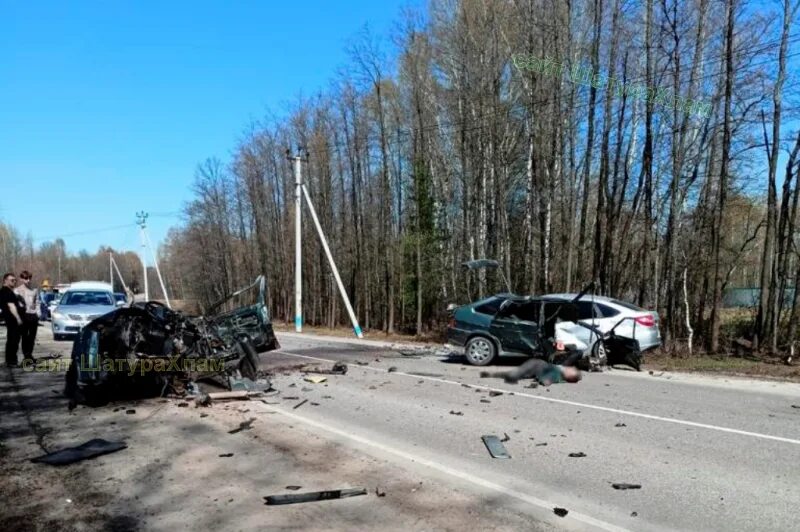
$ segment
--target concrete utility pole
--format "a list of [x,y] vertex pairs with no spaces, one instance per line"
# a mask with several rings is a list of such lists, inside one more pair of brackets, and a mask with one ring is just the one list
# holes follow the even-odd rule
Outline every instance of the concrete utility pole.
[[298,147],[298,151],[294,157],[290,156],[290,152],[287,148],[287,159],[293,161],[294,165],[295,187],[294,197],[295,213],[295,319],[294,317],[296,332],[302,332],[302,248],[301,243],[302,233],[301,229],[302,215],[301,189],[302,185],[302,147]]
[[[301,229],[302,196],[304,196],[312,218],[342,298],[353,326],[354,332],[359,339],[364,337],[347,294],[345,290],[328,244],[310,197],[307,187],[303,182],[301,173],[302,163],[308,161],[308,152],[303,148],[299,146],[297,155],[291,158],[289,150],[287,150],[287,158],[294,162],[295,186],[295,257],[296,261],[295,268],[295,327],[297,332],[302,332],[302,310],[301,239],[302,234]],[[305,151],[305,157],[300,156]]]
[[141,211],[136,214],[137,218],[137,224],[140,225],[140,230],[142,245],[141,259],[144,273],[144,283],[145,301],[149,301],[149,295],[148,280],[146,260],[146,243],[144,233],[146,225],[146,220],[148,216],[148,213]]
[[157,274],[158,279],[160,284],[167,308],[171,308],[171,306],[163,278],[160,271],[156,254],[150,241],[149,236],[146,231],[143,231],[144,237],[151,254]]

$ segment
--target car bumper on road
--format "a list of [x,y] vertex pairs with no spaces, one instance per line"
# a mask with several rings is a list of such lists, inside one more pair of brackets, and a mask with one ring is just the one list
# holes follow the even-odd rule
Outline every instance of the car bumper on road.
[[81,331],[83,327],[89,323],[88,321],[81,321],[65,319],[51,321],[52,327],[52,331],[54,335],[76,335]]

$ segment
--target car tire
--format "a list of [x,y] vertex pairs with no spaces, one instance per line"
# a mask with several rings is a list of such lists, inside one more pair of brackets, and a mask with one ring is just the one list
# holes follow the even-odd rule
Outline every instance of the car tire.
[[604,344],[601,340],[597,340],[592,347],[591,352],[591,359],[593,363],[602,366],[606,366],[608,362],[607,351]]
[[497,353],[497,348],[492,340],[483,336],[475,336],[466,343],[465,350],[465,355],[469,364],[477,366],[485,366],[492,362]]

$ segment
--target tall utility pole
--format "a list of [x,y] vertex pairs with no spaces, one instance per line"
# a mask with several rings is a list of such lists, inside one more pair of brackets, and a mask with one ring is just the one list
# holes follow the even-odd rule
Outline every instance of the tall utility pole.
[[290,152],[287,148],[287,159],[293,161],[294,165],[295,187],[294,197],[295,213],[295,317],[294,319],[296,332],[302,332],[302,250],[301,243],[302,233],[301,229],[302,215],[302,200],[301,196],[302,178],[302,151],[304,151],[303,147],[298,147],[298,151],[294,157],[290,156]]
[[302,284],[301,269],[301,218],[302,200],[301,195],[305,197],[306,202],[319,237],[350,319],[355,333],[358,338],[363,338],[363,334],[343,284],[328,244],[310,197],[307,187],[302,181],[301,170],[301,164],[308,161],[308,152],[305,153],[305,158],[301,157],[300,152],[305,150],[298,147],[298,154],[291,158],[287,149],[287,157],[294,162],[295,178],[295,207],[296,211],[295,218],[296,265],[295,272],[295,290],[296,300],[295,323],[297,332],[302,332],[301,295]]
[[140,227],[140,230],[142,246],[141,258],[144,274],[144,281],[145,301],[149,301],[149,295],[148,280],[146,258],[146,244],[144,232],[146,227],[146,220],[149,214],[141,210],[140,212],[136,213],[137,219],[137,223]]
[[114,281],[113,274],[113,261],[112,252],[109,251],[108,256],[109,254],[109,282],[111,286],[113,293],[113,285]]

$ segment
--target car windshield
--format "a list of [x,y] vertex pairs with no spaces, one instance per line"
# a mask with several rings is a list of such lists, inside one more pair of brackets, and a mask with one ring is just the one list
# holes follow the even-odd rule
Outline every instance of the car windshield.
[[124,302],[126,301],[126,295],[122,293],[114,293],[114,299],[119,302],[119,301]]
[[109,293],[101,291],[70,291],[65,294],[60,302],[60,305],[96,305],[109,306],[114,305],[111,295]]

